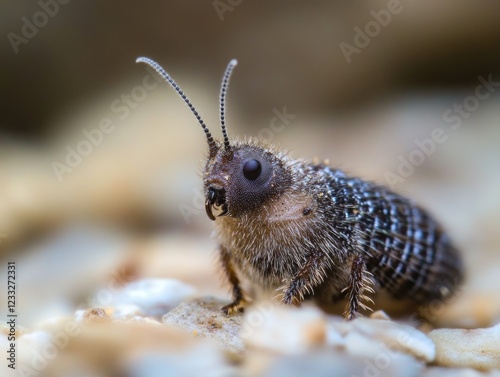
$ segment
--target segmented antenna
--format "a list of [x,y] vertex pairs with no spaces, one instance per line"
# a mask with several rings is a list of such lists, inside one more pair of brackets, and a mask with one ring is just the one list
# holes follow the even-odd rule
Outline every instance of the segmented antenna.
[[224,140],[224,147],[226,151],[230,150],[230,146],[229,139],[225,123],[225,107],[226,93],[229,82],[230,77],[234,68],[237,64],[237,59],[232,59],[229,63],[225,71],[221,85],[220,98],[220,120],[222,132]]
[[195,108],[180,88],[167,72],[157,63],[151,59],[144,57],[140,57],[136,59],[136,63],[144,63],[148,65],[152,68],[169,83],[174,90],[178,93],[187,105],[194,115],[200,124],[204,131],[206,135],[209,147],[210,158],[216,155],[217,149],[215,142],[208,128]]

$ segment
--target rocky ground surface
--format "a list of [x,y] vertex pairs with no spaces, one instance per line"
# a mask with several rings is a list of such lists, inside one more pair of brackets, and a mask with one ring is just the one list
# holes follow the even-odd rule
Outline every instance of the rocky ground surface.
[[[54,318],[31,329],[18,329],[18,372],[25,376],[161,376],[332,376],[500,376],[500,324],[482,329],[434,329],[424,320],[393,320],[382,310],[346,323],[339,315],[328,314],[309,303],[299,308],[282,306],[269,300],[259,301],[249,306],[244,313],[227,317],[219,310],[228,300],[210,296],[198,297],[194,287],[174,279],[144,279],[129,283],[113,296],[107,306],[80,309],[72,316]],[[4,323],[1,327],[0,344],[7,345],[8,326]]]

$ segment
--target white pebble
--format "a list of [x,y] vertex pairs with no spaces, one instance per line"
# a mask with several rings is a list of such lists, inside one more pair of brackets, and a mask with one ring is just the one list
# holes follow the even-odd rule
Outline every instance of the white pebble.
[[500,323],[495,326],[490,328],[469,330],[457,329],[440,329],[434,330],[429,333],[429,337],[435,342],[437,350],[436,361],[437,365],[452,367],[468,367],[483,370],[490,370],[496,368],[500,368]]
[[161,316],[177,306],[183,301],[191,297],[195,292],[194,288],[180,281],[173,279],[142,279],[144,280],[135,281],[126,285],[123,290],[114,297],[113,302],[114,306],[123,305],[136,305],[144,315],[156,317]]
[[342,335],[335,326],[333,326],[329,321],[327,325],[326,336],[326,344],[330,346],[337,347],[344,347],[346,342],[345,341],[344,337]]
[[249,309],[244,318],[241,334],[241,336],[249,347],[262,348],[285,354],[295,354],[302,353],[316,346],[325,344],[327,331],[327,322],[323,313],[318,309],[314,307],[303,307],[299,309],[281,306],[267,305],[264,308],[262,305]]
[[128,319],[139,315],[142,314],[140,307],[136,305],[132,304],[117,304],[113,309],[112,315],[113,319]]
[[[430,362],[434,361],[436,353],[436,349],[432,340],[423,333],[410,326],[397,323],[392,321],[363,318],[359,318],[352,321],[353,330],[347,335],[352,337],[355,332],[370,340],[382,343],[385,348],[392,351],[397,351],[412,355],[417,358],[426,362]],[[346,337],[346,340],[350,345],[348,337]]]
[[382,310],[378,310],[374,312],[370,315],[371,320],[372,319],[377,319],[386,320],[390,320],[390,318],[388,314],[384,311]]

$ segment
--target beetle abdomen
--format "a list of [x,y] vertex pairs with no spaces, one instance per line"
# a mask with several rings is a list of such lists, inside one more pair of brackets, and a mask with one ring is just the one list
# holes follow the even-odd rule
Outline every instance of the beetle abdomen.
[[380,286],[386,289],[397,298],[410,298],[416,301],[421,302],[444,298],[451,293],[462,278],[461,260],[448,237],[434,219],[429,216],[425,211],[400,197],[392,195],[380,201],[389,207],[390,216],[379,215],[372,220],[362,218],[361,223],[372,223],[372,229],[362,236],[364,245],[369,244],[367,267],[373,274]]
[[373,276],[377,284],[388,291],[396,298],[409,298],[418,302],[428,302],[434,299],[446,298],[462,280],[462,264],[460,256],[439,224],[424,210],[407,199],[384,187],[355,178],[347,178],[337,171],[326,170],[330,172],[331,180],[329,185],[331,198],[333,202],[332,210],[335,226],[344,239],[347,248],[352,252],[364,255],[367,269]]

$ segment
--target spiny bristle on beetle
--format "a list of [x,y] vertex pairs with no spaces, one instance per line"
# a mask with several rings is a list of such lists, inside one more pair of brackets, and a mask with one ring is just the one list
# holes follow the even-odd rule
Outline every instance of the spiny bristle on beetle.
[[220,264],[232,289],[233,301],[221,309],[227,314],[241,311],[247,300],[240,284],[241,276],[262,289],[279,292],[278,296],[284,304],[296,304],[312,298],[321,304],[341,299],[347,300],[345,318],[350,319],[371,308],[373,292],[383,288],[395,298],[411,298],[416,302],[425,304],[437,299],[443,300],[449,297],[461,282],[463,273],[461,257],[440,225],[430,214],[410,200],[385,187],[350,176],[341,170],[323,164],[291,158],[287,152],[276,146],[263,144],[256,139],[230,140],[226,125],[226,97],[230,78],[237,61],[232,59],[223,75],[219,98],[222,141],[215,140],[199,114],[180,88],[165,70],[150,58],[140,58],[136,61],[148,64],[170,84],[192,111],[206,135],[209,153],[203,168],[203,181],[207,216],[215,222],[219,244]]

